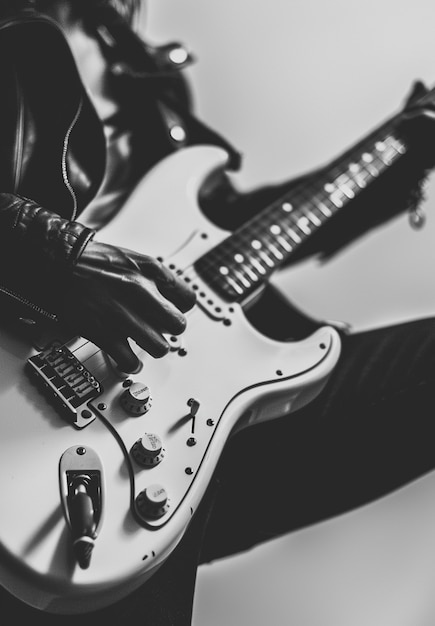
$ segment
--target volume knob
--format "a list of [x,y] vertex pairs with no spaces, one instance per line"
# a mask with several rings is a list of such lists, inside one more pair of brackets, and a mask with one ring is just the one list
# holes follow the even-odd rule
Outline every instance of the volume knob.
[[160,463],[164,457],[164,453],[162,441],[158,435],[151,433],[145,433],[144,436],[135,442],[131,450],[132,455],[136,462],[145,467],[151,467]]
[[151,408],[151,398],[149,389],[144,383],[134,382],[121,394],[120,401],[122,406],[126,412],[135,415],[143,415]]
[[164,515],[169,509],[168,496],[165,488],[159,484],[152,484],[142,491],[139,494],[136,499],[136,506],[139,513],[142,517],[150,519],[158,519]]

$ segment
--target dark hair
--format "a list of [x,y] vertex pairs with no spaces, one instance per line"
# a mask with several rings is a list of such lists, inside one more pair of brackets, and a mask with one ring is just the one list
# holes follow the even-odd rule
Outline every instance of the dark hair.
[[[139,11],[142,0],[69,0],[76,5],[78,10],[97,11],[106,7],[112,7],[127,21],[131,24]],[[54,3],[56,0],[0,0],[0,15],[20,8],[33,7],[42,11]]]
[[[131,23],[138,12],[141,4],[141,0],[100,0],[95,4],[103,5],[101,6],[107,5],[111,6],[124,18]],[[85,0],[85,1],[89,2],[89,0]]]

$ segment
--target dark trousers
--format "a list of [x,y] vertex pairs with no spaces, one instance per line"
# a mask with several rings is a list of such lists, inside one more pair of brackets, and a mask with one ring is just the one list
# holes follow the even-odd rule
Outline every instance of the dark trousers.
[[290,415],[240,432],[228,442],[206,496],[180,545],[157,573],[145,586],[115,606],[88,616],[74,617],[50,616],[21,605],[5,593],[1,594],[3,619],[15,624],[20,618],[34,625],[104,624],[103,620],[119,621],[128,617],[143,626],[189,625],[191,621],[195,577],[198,564],[240,552],[269,539],[339,514],[383,496],[432,470],[435,466],[435,319],[428,319],[343,337],[343,352],[338,365],[322,393],[308,406]]

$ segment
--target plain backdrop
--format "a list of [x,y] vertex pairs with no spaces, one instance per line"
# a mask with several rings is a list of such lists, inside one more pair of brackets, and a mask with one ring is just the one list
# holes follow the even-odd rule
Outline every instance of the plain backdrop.
[[[244,155],[244,166],[235,181],[243,188],[286,179],[326,163],[399,109],[415,78],[430,86],[435,83],[435,4],[429,0],[365,0],[267,0],[147,0],[145,33],[151,42],[184,41],[198,60],[188,71],[199,115],[233,142]],[[193,626],[282,626],[432,626],[435,622],[435,476],[431,474],[383,499],[345,515],[273,541],[250,552],[199,568]],[[427,224],[421,232],[412,231],[406,214],[359,241],[327,264],[310,261],[273,279],[290,299],[314,316],[348,321],[356,328],[366,328],[434,313],[435,209],[435,174],[426,187]]]

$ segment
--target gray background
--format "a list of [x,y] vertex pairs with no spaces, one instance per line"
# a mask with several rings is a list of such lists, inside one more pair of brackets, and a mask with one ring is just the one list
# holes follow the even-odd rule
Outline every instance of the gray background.
[[[430,86],[435,84],[435,5],[430,0],[368,0],[361,2],[354,0],[267,0],[147,0],[145,33],[155,44],[177,39],[186,42],[199,61],[189,72],[200,116],[229,138],[245,154],[243,171],[235,179],[244,189],[265,182],[279,181],[317,167],[344,150],[399,108],[414,79],[421,78]],[[195,605],[194,626],[294,625],[299,626],[431,626],[435,621],[435,476],[431,474],[382,500],[335,519],[279,539],[243,555],[200,568]],[[426,195],[427,225],[421,233],[410,230],[405,215],[360,241],[327,265],[312,260],[273,279],[295,303],[313,315],[351,322],[355,328],[365,328],[434,313],[433,272],[435,254],[435,176],[431,176]]]

